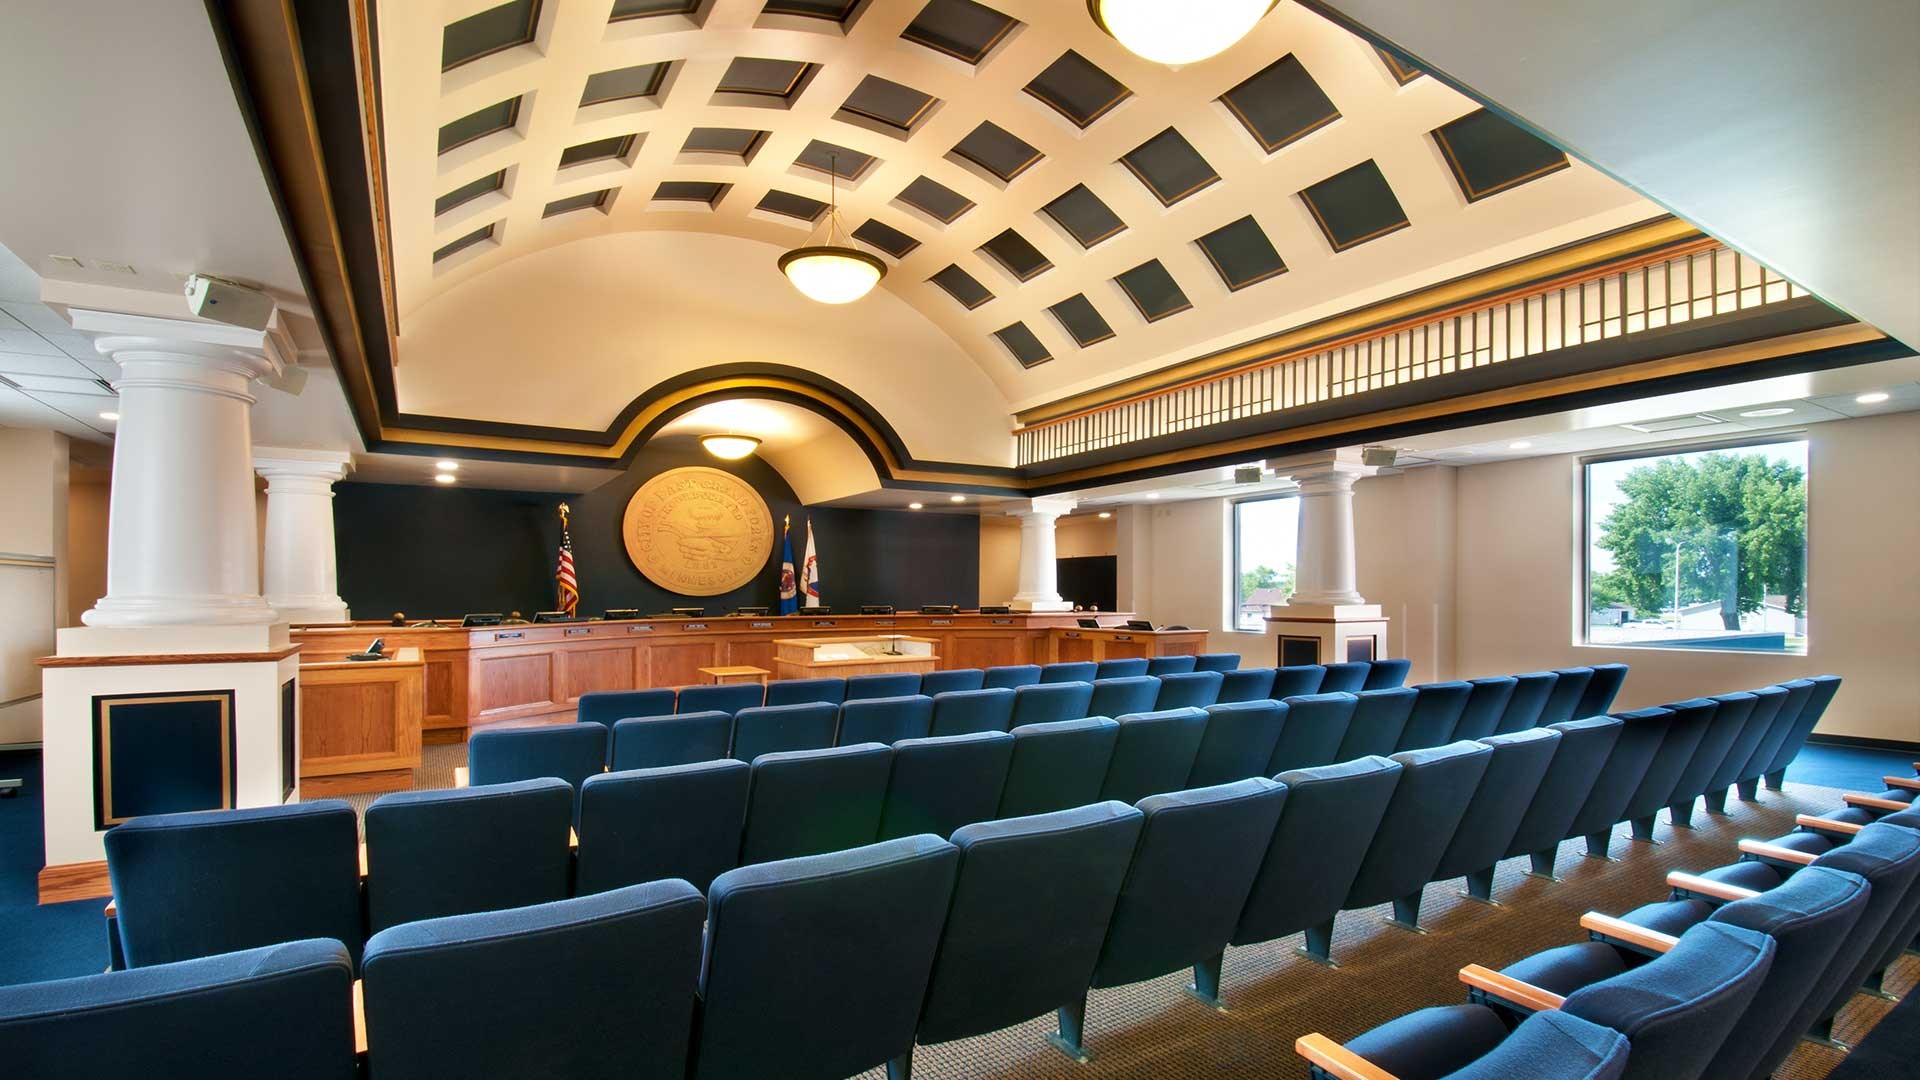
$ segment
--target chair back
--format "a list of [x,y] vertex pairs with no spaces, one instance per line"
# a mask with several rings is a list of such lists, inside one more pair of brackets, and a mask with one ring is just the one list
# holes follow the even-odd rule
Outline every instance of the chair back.
[[426,1080],[430,1078],[563,1076],[583,1080],[681,1080],[685,1072],[706,905],[700,893],[683,880],[664,880],[507,911],[487,912],[421,921],[385,929],[369,940],[363,985],[370,1073],[386,1080]]
[[933,711],[933,698],[924,695],[914,694],[909,696],[861,698],[851,699],[840,708],[839,730],[835,741],[839,745],[873,742],[889,745],[900,740],[923,738],[929,734]]
[[576,715],[579,722],[597,722],[610,729],[618,720],[636,717],[667,715],[673,713],[676,707],[676,692],[671,689],[647,689],[623,691],[591,691],[580,695]]
[[1357,693],[1366,688],[1366,680],[1371,672],[1371,663],[1363,661],[1349,661],[1324,665],[1324,676],[1318,689],[1320,693],[1344,692]]
[[1786,693],[1774,715],[1767,732],[1762,738],[1738,779],[1748,781],[1760,778],[1772,770],[1772,762],[1780,753],[1813,691],[1815,685],[1808,679],[1795,679],[1776,684]]
[[1751,694],[1730,694],[1704,699],[1712,705],[1705,726],[1691,757],[1679,776],[1669,800],[1669,805],[1690,804],[1692,800],[1712,790],[1711,781],[1725,762],[1734,742],[1745,728],[1757,701]]
[[1677,789],[1679,781],[1693,759],[1717,707],[1717,703],[1711,699],[1691,699],[1662,706],[1669,714],[1659,746],[1622,814],[1625,819],[1640,819],[1656,814],[1658,809],[1683,798],[1685,794]]
[[733,714],[711,710],[665,716],[625,719],[614,723],[609,766],[616,771],[662,767],[727,758],[735,721]]
[[1158,677],[1161,685],[1153,707],[1158,710],[1185,708],[1202,708],[1216,703],[1223,680],[1222,673],[1215,671],[1195,671],[1169,674]]
[[1866,825],[1851,841],[1820,856],[1812,865],[1858,874],[1867,880],[1871,889],[1868,906],[1834,959],[1834,966],[1811,994],[1821,1005],[1816,1019],[1831,1019],[1890,954],[1897,955],[1912,939],[1911,918],[1920,894],[1920,831],[1884,821]]
[[1512,675],[1516,683],[1495,729],[1495,733],[1507,733],[1539,726],[1547,703],[1559,678],[1557,672],[1543,671]]
[[1093,692],[1087,707],[1088,715],[1118,717],[1126,714],[1152,711],[1160,691],[1161,681],[1154,677],[1139,675],[1097,679],[1093,683]]
[[1623,1077],[1627,1080],[1681,1080],[1699,1076],[1718,1053],[1729,1032],[1754,999],[1773,961],[1776,946],[1766,934],[1710,921],[1687,930],[1671,950],[1648,963],[1574,992],[1567,997],[1561,1009],[1571,1015],[1625,1034],[1633,1048]]
[[1184,786],[1189,787],[1211,786],[1256,776],[1268,775],[1267,767],[1286,721],[1289,707],[1283,703],[1263,698],[1208,706],[1205,733]]
[[764,704],[765,686],[758,683],[687,686],[679,691],[676,708],[677,712],[721,711],[735,713],[748,708],[758,707]]
[[923,677],[920,673],[898,672],[891,673],[858,675],[847,677],[845,701],[875,698],[891,698],[918,695]]
[[1233,934],[1232,944],[1247,945],[1278,939],[1318,925],[1338,914],[1404,768],[1388,758],[1371,758],[1285,772],[1275,778],[1289,790],[1286,801]]
[[1575,708],[1585,693],[1594,675],[1594,669],[1582,666],[1555,670],[1556,679],[1534,726],[1544,726],[1576,718]]
[[844,850],[873,843],[878,831],[890,768],[890,749],[883,744],[867,743],[833,748],[764,754],[753,761],[740,860],[745,865]]
[[717,875],[737,865],[748,794],[750,769],[746,763],[725,758],[694,763],[607,773],[589,779],[581,788],[579,834],[574,895],[586,895],[651,881],[680,877],[703,891]]
[[1067,809],[1096,802],[1118,737],[1119,723],[1107,718],[1095,717],[1016,727],[1012,733],[1014,745],[1007,778],[996,817],[1018,817]]
[[1474,688],[1467,682],[1451,681],[1418,685],[1412,689],[1417,696],[1395,747],[1396,751],[1427,748],[1470,737],[1453,735]]
[[1362,690],[1390,689],[1402,687],[1411,667],[1410,658],[1389,658],[1371,661],[1366,681],[1363,685]]
[[1493,748],[1482,743],[1464,741],[1441,747],[1395,754],[1390,759],[1402,765],[1402,774],[1343,906],[1347,909],[1363,908],[1416,893],[1434,878],[1434,870],[1453,836],[1494,755]]
[[1558,731],[1560,738],[1546,772],[1520,819],[1503,857],[1513,857],[1554,851],[1562,840],[1577,834],[1570,827],[1588,798],[1625,725],[1611,716],[1582,719],[1553,725],[1548,730]]
[[1551,727],[1488,737],[1480,742],[1494,751],[1453,836],[1431,875],[1432,880],[1444,880],[1491,868],[1504,857],[1558,749],[1562,733]]
[[1094,688],[1089,682],[1055,682],[1022,687],[1017,690],[1011,724],[1016,727],[1026,725],[1055,722],[1086,717]]
[[1813,686],[1805,703],[1783,743],[1777,751],[1766,772],[1774,773],[1784,769],[1798,753],[1830,704],[1840,686],[1840,676],[1822,675],[1809,679]]
[[743,867],[721,875],[709,891],[709,918],[691,1080],[763,1080],[769,1076],[808,1080],[854,1076],[910,1051],[955,880],[960,852],[950,842],[929,836],[913,836],[842,852]]
[[1608,663],[1591,666],[1592,675],[1586,687],[1575,704],[1571,718],[1580,719],[1607,714],[1624,682],[1628,668],[1627,664]]
[[567,897],[572,857],[568,842],[575,800],[572,788],[560,779],[543,779],[460,789],[398,792],[378,797],[365,813],[368,924],[373,932],[403,923],[442,916],[520,907]]
[[764,704],[768,706],[818,703],[841,704],[847,697],[847,680],[837,677],[820,677],[772,681],[766,684]]
[[1216,671],[1225,672],[1238,669],[1241,659],[1239,653],[1208,653],[1196,655],[1194,671]]
[[1223,679],[1217,702],[1226,703],[1265,700],[1274,698],[1273,690],[1276,673],[1274,668],[1233,669],[1221,672]]
[[1097,665],[1089,661],[1049,663],[1041,666],[1039,683],[1046,684],[1073,682],[1090,682],[1096,677]]
[[734,718],[731,757],[750,763],[767,753],[829,748],[833,746],[838,724],[840,706],[821,702],[778,706],[758,706],[742,709]]
[[360,911],[357,819],[347,802],[331,799],[254,809],[209,811],[135,817],[106,832],[105,843],[109,876],[118,913],[116,923],[126,966],[146,967],[309,938],[330,938],[343,942],[356,961],[365,936]]
[[1335,760],[1349,760],[1369,756],[1385,756],[1394,753],[1419,695],[1414,689],[1403,688],[1364,690],[1356,695],[1356,705],[1341,743],[1336,752]]
[[1016,689],[1023,686],[1038,684],[1041,678],[1041,666],[1028,664],[990,667],[984,670],[983,681],[983,688],[1003,688]]
[[1585,801],[1571,822],[1567,838],[1608,831],[1626,818],[1626,807],[1644,779],[1664,740],[1666,724],[1672,714],[1664,708],[1651,708],[1618,713],[1614,717],[1622,722],[1618,738],[1596,776]]
[[947,838],[964,825],[994,820],[1008,775],[1015,739],[1006,732],[991,731],[949,736],[908,739],[894,743],[889,777],[878,836],[882,840],[926,833]]
[[1005,732],[1011,728],[1017,690],[1005,687],[972,690],[943,692],[935,695],[930,734],[936,737],[987,731]]
[[469,783],[475,786],[546,777],[561,778],[576,790],[589,777],[606,771],[610,730],[595,722],[477,731],[468,738]]
[[1201,708],[1180,708],[1118,717],[1119,731],[1099,798],[1131,804],[1151,795],[1180,790],[1185,786],[1208,725],[1208,714]]
[[1094,678],[1096,682],[1103,680],[1147,675],[1148,660],[1143,657],[1102,660],[1097,663]]
[[1334,763],[1357,704],[1357,695],[1346,693],[1304,695],[1286,699],[1289,710],[1266,770],[1268,776],[1294,769],[1309,768]]
[[1178,674],[1190,673],[1196,670],[1197,658],[1190,655],[1166,656],[1149,658],[1146,674],[1157,677]]
[[1631,1047],[1626,1037],[1611,1029],[1556,1010],[1529,1015],[1501,1043],[1477,1061],[1450,1075],[1452,1080],[1619,1080],[1626,1070]]
[[1707,784],[1707,791],[1724,790],[1740,779],[1743,768],[1766,733],[1786,694],[1786,690],[1771,686],[1748,691],[1717,695],[1721,708],[1720,716],[1737,716],[1741,719],[1733,739]]
[[1321,665],[1276,667],[1274,681],[1270,695],[1277,700],[1320,693],[1327,669]]
[[1470,691],[1451,736],[1454,739],[1479,739],[1496,733],[1509,701],[1519,683],[1512,675],[1469,680]]
[[984,685],[985,671],[979,668],[964,668],[934,671],[923,673],[918,692],[930,696],[950,692],[980,690]]

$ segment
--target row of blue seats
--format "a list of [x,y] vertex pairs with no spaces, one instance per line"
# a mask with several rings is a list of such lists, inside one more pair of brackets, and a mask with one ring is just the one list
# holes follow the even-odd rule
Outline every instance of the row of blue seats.
[[[1298,1045],[1318,1076],[1390,1076],[1406,1080],[1453,1075],[1510,1077],[1750,1080],[1771,1075],[1806,1032],[1828,1043],[1835,1015],[1859,993],[1879,990],[1881,973],[1920,934],[1920,809],[1889,811],[1851,805],[1829,817],[1799,817],[1800,830],[1772,841],[1741,841],[1742,861],[1698,874],[1670,873],[1671,897],[1614,917],[1591,911],[1580,921],[1590,940],[1546,950],[1495,971],[1473,965],[1460,973],[1470,990],[1470,1004],[1429,1008],[1392,1021],[1341,1046],[1319,1035],[1306,1036]],[[1515,1065],[1526,1047],[1532,1047],[1531,1065]],[[1539,1021],[1558,1016],[1550,1033]]]

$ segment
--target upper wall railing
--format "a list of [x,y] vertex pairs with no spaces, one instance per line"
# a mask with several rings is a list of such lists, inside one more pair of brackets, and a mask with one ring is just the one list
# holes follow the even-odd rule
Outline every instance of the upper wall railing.
[[1508,295],[1480,305],[1385,327],[1372,334],[1314,350],[1283,354],[1233,373],[1195,380],[1023,427],[1016,431],[1017,464],[1026,465],[1212,425],[1348,397],[1465,370],[1524,360],[1561,349],[1802,297],[1809,293],[1757,262],[1721,245],[1614,269],[1593,277]]

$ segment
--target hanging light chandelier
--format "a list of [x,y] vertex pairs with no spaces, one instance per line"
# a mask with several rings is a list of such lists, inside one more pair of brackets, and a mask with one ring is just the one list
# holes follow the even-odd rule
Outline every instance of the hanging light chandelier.
[[726,460],[741,460],[753,454],[762,441],[756,437],[732,433],[702,435],[700,442],[706,451],[716,457]]
[[[778,259],[778,267],[797,290],[810,299],[825,304],[846,304],[864,297],[884,276],[886,267],[878,257],[856,249],[840,224],[837,209],[837,155],[829,155],[830,203],[825,226],[826,234],[821,244],[810,244],[787,251]],[[845,236],[845,243],[835,243],[836,236]]]
[[1277,0],[1087,0],[1089,11],[1095,23],[1128,50],[1148,60],[1175,67],[1208,59],[1237,43],[1277,4]]

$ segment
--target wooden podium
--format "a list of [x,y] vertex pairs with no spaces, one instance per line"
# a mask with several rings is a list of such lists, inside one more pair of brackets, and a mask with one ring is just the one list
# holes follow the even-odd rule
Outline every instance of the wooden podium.
[[935,670],[939,658],[934,652],[934,639],[901,635],[876,635],[865,637],[778,639],[774,641],[776,678],[791,679],[897,673],[921,674]]
[[425,666],[420,648],[402,647],[389,660],[361,662],[333,661],[300,664],[300,727],[299,772],[303,798],[409,789],[421,759],[422,721],[426,697],[424,686]]

